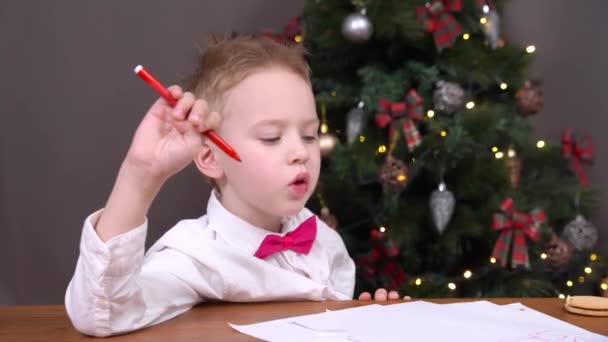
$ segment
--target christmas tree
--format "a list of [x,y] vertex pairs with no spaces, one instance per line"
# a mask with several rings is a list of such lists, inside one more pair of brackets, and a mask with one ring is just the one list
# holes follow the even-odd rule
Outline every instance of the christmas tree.
[[579,137],[565,127],[562,142],[539,141],[527,118],[540,112],[544,103],[539,83],[526,79],[526,69],[533,59],[534,46],[520,46],[507,41],[500,34],[500,15],[506,1],[478,0],[405,1],[401,0],[308,0],[302,16],[291,20],[282,34],[266,33],[271,39],[304,45],[308,49],[315,95],[322,122],[319,140],[323,158],[321,177],[316,194],[309,205],[340,233],[357,264],[357,293],[382,287],[398,290],[413,297],[512,297],[596,294],[606,289],[604,261],[593,249],[597,239],[597,229],[586,219],[597,206],[597,197],[587,184],[585,169],[594,156],[591,137]]

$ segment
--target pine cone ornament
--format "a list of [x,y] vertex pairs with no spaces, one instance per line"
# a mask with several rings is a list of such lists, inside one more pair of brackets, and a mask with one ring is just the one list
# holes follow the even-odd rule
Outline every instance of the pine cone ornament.
[[539,86],[535,85],[529,81],[525,81],[523,86],[515,92],[515,99],[517,107],[521,114],[525,116],[529,116],[537,113],[543,109],[544,103],[544,99],[543,92]]
[[407,184],[408,176],[408,169],[404,162],[391,156],[388,156],[379,171],[379,178],[383,185],[399,190],[404,189]]
[[572,257],[573,251],[573,246],[568,242],[562,239],[558,236],[556,234],[552,234],[551,238],[547,246],[547,264],[551,267],[556,269],[566,267],[570,262]]

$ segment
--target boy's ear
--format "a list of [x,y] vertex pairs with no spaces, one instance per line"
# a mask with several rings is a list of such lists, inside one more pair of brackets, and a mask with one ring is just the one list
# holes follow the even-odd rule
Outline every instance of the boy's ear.
[[221,178],[224,174],[223,169],[215,155],[216,151],[212,150],[209,144],[203,144],[201,149],[195,158],[194,161],[199,171],[206,176],[212,179],[217,180]]

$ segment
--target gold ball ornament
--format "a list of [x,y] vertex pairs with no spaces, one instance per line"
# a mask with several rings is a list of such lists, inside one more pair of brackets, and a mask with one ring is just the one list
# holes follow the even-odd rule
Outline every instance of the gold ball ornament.
[[608,297],[608,276],[606,276],[601,279],[599,284],[600,288],[600,292],[601,296],[606,297]]
[[505,158],[505,164],[507,169],[509,173],[509,182],[513,188],[517,188],[519,185],[521,180],[522,162],[517,155]]
[[334,229],[335,230],[337,230],[338,224],[337,218],[333,215],[327,207],[323,207],[322,209],[321,207],[320,218],[321,220],[330,227]]
[[338,138],[334,135],[330,133],[322,133],[319,137],[319,144],[320,152],[322,157],[326,157],[330,155],[333,151],[335,147],[338,143]]

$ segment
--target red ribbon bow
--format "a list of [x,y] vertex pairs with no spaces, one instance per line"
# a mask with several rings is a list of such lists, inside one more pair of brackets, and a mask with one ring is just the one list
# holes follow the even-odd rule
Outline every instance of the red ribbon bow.
[[562,154],[566,160],[570,160],[570,164],[576,175],[582,187],[588,187],[588,179],[586,174],[583,169],[581,161],[583,161],[589,164],[593,162],[594,145],[590,136],[585,136],[578,141],[574,137],[572,128],[565,129],[561,139],[562,144],[561,148],[562,150]]
[[301,254],[309,254],[315,239],[317,230],[316,220],[316,216],[313,215],[302,223],[294,230],[289,232],[284,236],[274,234],[270,234],[265,237],[254,256],[263,259],[275,253],[289,249]]
[[405,273],[395,259],[399,252],[394,242],[386,238],[385,233],[377,229],[370,231],[370,238],[373,244],[372,250],[365,256],[358,258],[357,263],[365,277],[370,278],[378,277],[377,282],[376,287],[385,287],[389,289],[398,289],[399,285],[405,280]]
[[450,12],[462,11],[462,0],[435,0],[423,6],[416,6],[416,18],[424,27],[427,32],[433,33],[435,44],[439,52],[444,48],[453,46],[461,31],[461,27]]
[[514,210],[514,203],[511,198],[507,198],[502,203],[500,208],[502,212],[493,214],[493,229],[501,232],[492,253],[492,257],[499,261],[503,267],[507,264],[508,255],[511,245],[511,241],[513,238],[513,244],[511,252],[511,261],[512,267],[523,265],[529,268],[529,257],[527,251],[526,240],[526,236],[535,242],[539,238],[538,229],[540,224],[546,221],[545,215],[543,209],[535,209],[529,214]]
[[272,39],[282,44],[288,41],[295,41],[295,37],[301,35],[302,31],[301,24],[301,18],[298,16],[296,16],[291,18],[284,29],[283,33],[276,34],[268,31],[264,32],[264,36],[270,39]]
[[[378,99],[378,106],[381,112],[376,115],[375,120],[378,127],[383,128],[393,122],[401,126],[408,149],[411,151],[416,147],[421,144],[421,137],[414,120],[421,120],[423,116],[423,99],[418,94],[415,89],[410,89],[404,101],[393,103],[384,98]],[[392,137],[395,132],[393,125],[391,125],[388,135]]]

